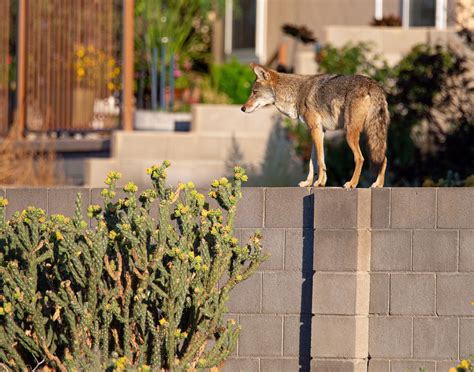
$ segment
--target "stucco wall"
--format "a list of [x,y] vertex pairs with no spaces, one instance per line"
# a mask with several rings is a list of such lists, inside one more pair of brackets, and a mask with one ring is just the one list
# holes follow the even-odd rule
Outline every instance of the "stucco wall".
[[[424,369],[429,371],[445,371],[458,360],[474,352],[474,306],[470,305],[474,297],[474,188],[399,188],[346,190],[333,188],[311,190],[296,188],[245,188],[236,221],[237,234],[243,241],[255,228],[262,229],[265,249],[272,255],[256,274],[237,288],[231,297],[229,317],[235,318],[243,327],[237,349],[222,368],[223,371],[353,371],[388,372]],[[72,214],[76,192],[82,192],[85,203],[99,203],[100,189],[75,188],[27,189],[0,189],[10,201],[6,214],[33,205],[47,209],[49,213]]]

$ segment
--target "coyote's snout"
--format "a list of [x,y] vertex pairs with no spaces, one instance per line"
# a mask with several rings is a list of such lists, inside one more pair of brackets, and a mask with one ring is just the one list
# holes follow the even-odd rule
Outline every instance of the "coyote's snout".
[[[312,136],[313,146],[307,179],[298,184],[303,187],[310,186],[325,186],[327,180],[323,144],[325,130],[345,129],[347,143],[354,154],[355,168],[351,180],[345,183],[344,188],[354,188],[358,185],[364,159],[359,145],[360,133],[366,132],[371,161],[378,169],[378,177],[371,187],[383,187],[387,161],[386,156],[386,147],[389,116],[384,90],[373,80],[359,75],[345,76],[328,74],[308,75],[283,74],[256,64],[250,64],[256,75],[256,78],[250,96],[241,109],[244,113],[251,113],[259,108],[273,103],[279,111],[293,119],[299,118],[305,122]],[[317,181],[313,184],[314,172],[313,164],[317,158],[319,172]]]

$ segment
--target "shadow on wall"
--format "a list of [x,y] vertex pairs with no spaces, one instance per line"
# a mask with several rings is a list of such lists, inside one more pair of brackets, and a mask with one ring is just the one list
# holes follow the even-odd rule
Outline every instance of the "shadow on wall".
[[292,143],[289,141],[286,130],[283,126],[281,117],[275,117],[275,123],[269,136],[263,161],[259,166],[244,163],[244,156],[236,139],[232,136],[232,143],[226,161],[226,174],[233,174],[233,168],[238,165],[245,168],[249,177],[249,182],[245,185],[248,187],[268,186],[279,187],[296,186],[298,182],[305,178],[301,161],[296,155]]
[[299,336],[299,362],[300,372],[310,371],[311,355],[311,342],[312,320],[312,300],[313,278],[313,264],[314,230],[314,195],[310,194],[302,198],[303,206],[303,230],[302,228],[303,240],[301,270],[303,281],[302,280],[301,297],[300,317]]

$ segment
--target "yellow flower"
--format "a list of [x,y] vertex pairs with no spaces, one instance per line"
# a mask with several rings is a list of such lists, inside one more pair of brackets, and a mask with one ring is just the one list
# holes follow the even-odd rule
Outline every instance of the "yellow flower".
[[80,58],[81,58],[85,55],[85,51],[84,46],[83,48],[82,46],[78,48],[76,52],[76,55]]
[[163,318],[159,320],[160,325],[165,325],[167,322],[165,318]]
[[59,241],[59,240],[63,240],[64,238],[61,232],[60,231],[56,231],[55,234],[56,239]]
[[115,64],[115,59],[113,58],[109,58],[108,62],[108,66],[111,67],[113,67]]
[[78,77],[83,77],[85,75],[85,71],[84,68],[81,67],[77,69],[77,73]]
[[115,84],[111,82],[110,81],[107,85],[107,88],[111,91],[115,90],[116,88]]
[[8,204],[8,200],[2,197],[0,197],[0,207],[6,207]]
[[469,367],[469,362],[466,360],[462,360],[460,364],[462,368],[468,369]]
[[457,372],[457,369],[455,367],[451,367],[448,371],[449,372]]

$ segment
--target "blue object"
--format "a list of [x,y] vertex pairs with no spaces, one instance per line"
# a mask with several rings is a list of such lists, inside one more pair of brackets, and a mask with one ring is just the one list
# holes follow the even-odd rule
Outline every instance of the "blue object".
[[161,48],[161,63],[160,84],[160,107],[162,111],[166,111],[165,91],[166,79],[166,45],[162,43]]
[[152,51],[151,75],[151,103],[153,111],[158,109],[158,90],[157,92],[158,87],[157,74],[158,53],[157,48],[153,48]]

